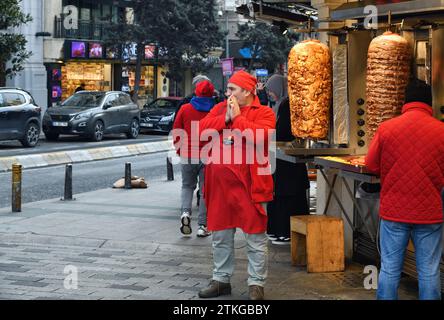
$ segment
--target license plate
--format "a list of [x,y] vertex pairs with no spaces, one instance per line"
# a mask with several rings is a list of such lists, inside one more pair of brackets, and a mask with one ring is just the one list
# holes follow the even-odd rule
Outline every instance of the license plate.
[[66,122],[53,122],[52,124],[53,126],[62,127],[67,127],[68,125],[68,123]]
[[141,123],[140,126],[143,127],[149,127],[149,128],[153,127],[153,124],[151,123]]

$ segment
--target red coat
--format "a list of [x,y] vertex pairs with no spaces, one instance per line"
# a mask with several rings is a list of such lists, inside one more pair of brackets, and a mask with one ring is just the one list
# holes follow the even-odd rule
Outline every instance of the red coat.
[[[226,102],[218,103],[200,123],[200,131],[208,129],[214,129],[218,131],[221,138],[223,129],[239,129],[242,133],[243,129],[252,129],[255,135],[248,138],[243,142],[252,143],[255,147],[260,143],[264,143],[266,163],[255,158],[253,164],[247,164],[245,156],[240,164],[209,163],[205,168],[205,179],[204,196],[207,206],[208,228],[214,231],[240,227],[245,232],[251,234],[265,232],[267,225],[267,217],[261,203],[271,201],[273,197],[273,183],[271,172],[264,174],[258,174],[258,169],[269,168],[268,155],[268,131],[275,128],[275,115],[269,107],[261,106],[257,98],[252,105],[240,108],[241,112],[227,127],[225,123]],[[225,145],[220,137],[220,143],[212,147],[224,152],[231,150],[232,156],[239,151],[235,145]],[[261,135],[257,129],[263,129],[265,134]]]
[[192,121],[199,121],[205,117],[209,112],[198,111],[189,103],[182,106],[179,110],[177,114],[173,125],[173,129],[183,129],[187,134],[187,139],[182,139],[175,135],[173,135],[176,150],[178,155],[185,158],[199,158],[200,151],[204,144],[199,141],[198,125],[195,135],[192,135],[191,129],[191,125]]
[[382,123],[370,145],[366,160],[366,165],[369,170],[381,176],[381,192],[380,215],[383,219],[392,221],[419,224],[443,223],[443,214],[440,193],[444,186],[444,124],[432,117],[432,108],[426,104],[415,102],[404,105],[401,116]]

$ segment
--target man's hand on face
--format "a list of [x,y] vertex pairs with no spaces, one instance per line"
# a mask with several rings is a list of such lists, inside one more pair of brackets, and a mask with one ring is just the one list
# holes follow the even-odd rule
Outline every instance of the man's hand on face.
[[236,97],[235,96],[231,96],[228,101],[228,103],[231,107],[231,121],[235,119],[237,116],[241,114],[241,113],[238,101]]
[[225,117],[225,123],[227,124],[231,122],[232,108],[232,96],[229,96],[227,102],[227,107]]

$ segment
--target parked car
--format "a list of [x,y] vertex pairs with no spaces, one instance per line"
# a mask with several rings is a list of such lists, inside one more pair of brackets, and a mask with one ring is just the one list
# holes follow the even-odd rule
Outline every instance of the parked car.
[[168,133],[171,131],[174,121],[177,112],[184,102],[184,98],[180,97],[161,97],[163,98],[158,98],[151,102],[147,104],[145,104],[141,112],[141,120],[140,124],[141,130],[151,132],[161,132]]
[[35,147],[39,140],[41,124],[41,108],[37,106],[31,94],[25,90],[17,88],[0,87],[0,140],[19,140],[24,147]]
[[132,101],[128,93],[117,91],[110,91],[106,92],[96,91],[79,91],[64,101],[61,105],[49,108],[45,114],[43,120],[43,130],[45,135],[48,140],[57,140],[60,134],[69,134],[89,137],[93,141],[102,141],[104,134],[111,133],[126,133],[127,137],[133,139],[137,138],[140,130],[139,122],[140,118],[140,111],[138,106]]

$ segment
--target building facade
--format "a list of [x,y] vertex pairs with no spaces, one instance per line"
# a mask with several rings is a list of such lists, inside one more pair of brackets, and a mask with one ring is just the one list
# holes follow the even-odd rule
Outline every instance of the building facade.
[[[34,97],[39,106],[45,109],[58,103],[74,93],[76,88],[82,85],[88,90],[119,90],[131,92],[134,88],[136,58],[135,53],[136,45],[129,43],[125,47],[105,45],[104,40],[105,25],[110,22],[117,22],[123,18],[128,20],[131,16],[131,9],[127,7],[124,1],[94,0],[23,0],[21,4],[23,13],[28,13],[33,17],[33,21],[13,31],[26,35],[27,43],[27,50],[31,51],[32,55],[24,65],[24,70],[12,79],[7,79],[7,85],[20,87],[29,90]],[[165,62],[159,62],[157,48],[153,46],[145,46],[145,55],[143,60],[139,93],[139,106],[160,96],[169,96],[169,80],[165,77],[166,71]]]
[[19,87],[28,90],[34,98],[37,104],[43,108],[46,108],[47,102],[46,69],[43,62],[44,52],[44,38],[40,35],[44,28],[44,8],[43,6],[44,0],[25,0],[20,3],[21,7],[23,13],[31,15],[33,19],[32,21],[13,30],[13,32],[23,34],[27,40],[26,50],[33,52],[31,56],[24,64],[24,70],[11,79],[9,78],[6,79],[6,85],[12,87]]

